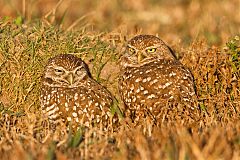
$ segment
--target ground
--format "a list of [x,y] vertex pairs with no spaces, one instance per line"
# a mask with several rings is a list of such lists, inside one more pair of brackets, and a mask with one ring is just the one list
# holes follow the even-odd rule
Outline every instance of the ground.
[[[228,1],[183,1],[179,0],[174,2],[148,0],[137,3],[133,1],[105,1],[101,3],[97,1],[71,1],[70,9],[66,10],[68,1],[63,1],[57,6],[57,1],[43,1],[29,2],[23,0],[24,7],[18,7],[20,1],[1,1],[1,15],[6,15],[0,19],[0,145],[0,159],[134,159],[240,159],[240,134],[239,77],[240,59],[239,14],[238,8],[240,4],[238,0]],[[117,80],[119,73],[118,61],[122,54],[127,40],[138,33],[145,33],[157,35],[163,39],[174,51],[181,62],[190,69],[195,79],[198,101],[201,112],[198,116],[198,121],[190,125],[183,124],[181,119],[176,119],[173,113],[169,114],[171,120],[162,122],[158,127],[149,125],[148,120],[136,125],[127,118],[122,119],[120,126],[113,132],[102,133],[94,128],[87,131],[80,130],[74,134],[66,130],[66,126],[60,125],[53,131],[48,124],[48,120],[42,118],[39,101],[40,79],[43,68],[49,58],[60,53],[70,53],[82,58],[89,65],[93,78],[110,90],[118,101],[118,105],[124,113],[124,109],[117,90]],[[80,22],[76,21],[81,15]],[[42,3],[47,4],[45,8]]]

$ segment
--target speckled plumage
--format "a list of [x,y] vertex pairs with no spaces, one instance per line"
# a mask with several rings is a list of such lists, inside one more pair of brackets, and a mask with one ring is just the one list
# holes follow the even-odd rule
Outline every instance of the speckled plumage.
[[170,102],[176,104],[180,103],[184,105],[186,109],[193,110],[196,108],[195,101],[196,103],[196,97],[193,78],[189,70],[180,63],[175,57],[168,47],[163,41],[156,37],[151,35],[139,35],[130,40],[127,45],[125,53],[122,57],[120,62],[121,66],[121,74],[119,78],[119,92],[124,103],[128,109],[136,114],[136,119],[140,119],[139,115],[146,115],[146,112],[151,112],[152,117],[157,117],[161,110],[161,107],[165,105]]
[[60,119],[64,122],[70,122],[76,126],[84,126],[88,127],[99,124],[106,130],[108,127],[109,122],[111,118],[110,107],[113,102],[112,97],[108,90],[92,79],[91,75],[87,66],[81,59],[69,54],[62,54],[55,57],[51,58],[45,68],[41,81],[42,86],[41,91],[41,95],[40,99],[43,112],[50,120],[51,122],[55,122]]

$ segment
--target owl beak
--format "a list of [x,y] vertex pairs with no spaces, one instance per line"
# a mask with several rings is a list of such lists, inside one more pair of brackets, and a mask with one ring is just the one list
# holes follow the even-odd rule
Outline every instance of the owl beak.
[[138,63],[142,63],[141,62],[145,57],[142,52],[138,52]]
[[68,81],[70,85],[72,85],[74,81],[73,76],[73,74],[69,74],[67,77],[67,81]]

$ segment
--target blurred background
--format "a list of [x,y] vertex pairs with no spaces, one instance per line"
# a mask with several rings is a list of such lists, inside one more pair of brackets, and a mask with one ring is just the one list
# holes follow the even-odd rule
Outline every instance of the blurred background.
[[0,0],[0,17],[5,18],[9,17],[14,18],[20,17],[26,22],[32,21],[37,19],[41,19],[46,22],[52,24],[57,25],[65,29],[77,29],[80,27],[84,27],[95,32],[105,32],[120,33],[124,35],[130,35],[139,33],[156,34],[169,43],[174,44],[181,43],[187,45],[196,40],[202,39],[206,39],[210,45],[223,45],[229,38],[240,34],[240,0]]

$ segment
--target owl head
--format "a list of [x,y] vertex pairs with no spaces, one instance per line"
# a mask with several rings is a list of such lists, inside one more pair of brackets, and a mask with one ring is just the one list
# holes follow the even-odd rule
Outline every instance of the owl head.
[[87,64],[79,58],[76,57],[70,54],[61,54],[51,58],[50,58],[45,68],[44,75],[43,73],[42,80],[45,85],[47,85],[53,87],[63,87],[72,88],[77,87],[79,86],[81,81],[82,81],[88,77],[91,77]]
[[157,59],[162,59],[175,60],[175,56],[171,51],[170,49],[162,40],[155,36],[151,35],[138,35],[130,40],[127,44],[125,52],[121,59],[121,66],[125,68],[126,67],[131,66],[135,67],[145,65],[145,64]]

